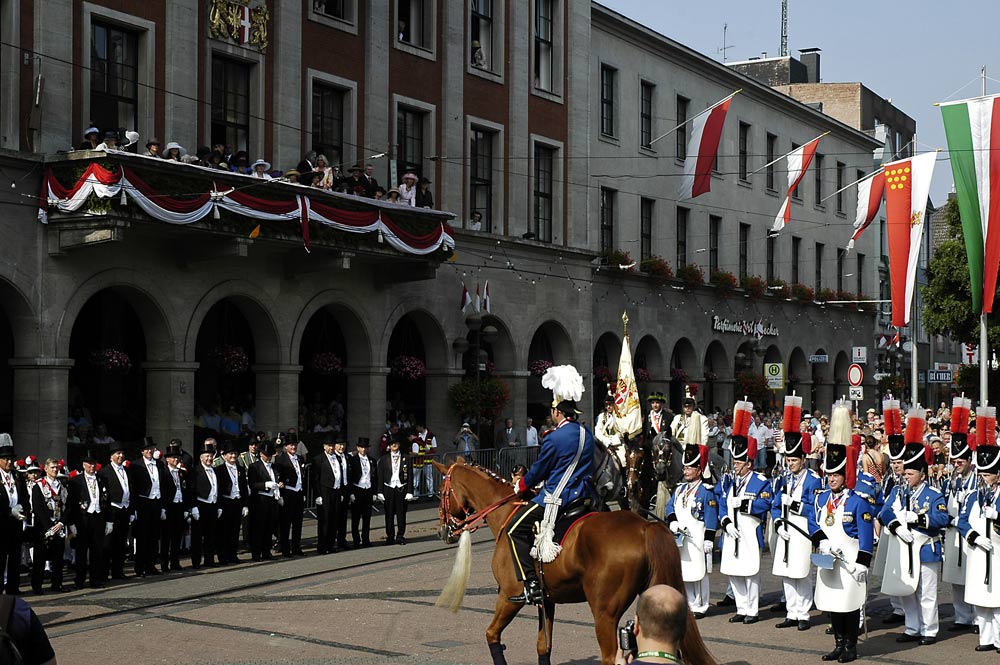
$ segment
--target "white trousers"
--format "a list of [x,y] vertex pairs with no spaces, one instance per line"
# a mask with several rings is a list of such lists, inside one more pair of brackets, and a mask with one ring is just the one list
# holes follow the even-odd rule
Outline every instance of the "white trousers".
[[965,589],[965,585],[952,584],[952,602],[954,609],[954,622],[959,624],[970,625],[974,624],[976,615],[974,607],[964,600]]
[[786,618],[798,621],[810,619],[810,610],[813,603],[814,589],[814,580],[810,576],[802,579],[781,578],[786,606]]
[[707,575],[698,582],[684,582],[689,607],[692,613],[703,613],[708,611],[710,597],[709,576]]
[[920,575],[916,591],[912,594],[900,598],[905,616],[905,634],[910,635],[919,635],[925,637],[936,637],[939,627],[939,618],[937,600],[938,576],[939,563],[920,563]]
[[902,604],[898,596],[889,596],[890,604],[893,610],[893,614],[900,615],[904,614]]
[[730,581],[733,592],[737,610],[737,614],[745,616],[757,616],[759,609],[759,598],[760,578],[759,574],[752,576],[730,576]]
[[976,623],[980,628],[979,639],[980,645],[992,645],[997,648],[1000,648],[1000,608],[986,608],[974,606],[976,618]]

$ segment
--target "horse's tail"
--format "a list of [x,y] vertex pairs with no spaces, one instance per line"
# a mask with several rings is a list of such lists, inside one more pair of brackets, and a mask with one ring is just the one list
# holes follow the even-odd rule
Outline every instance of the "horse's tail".
[[454,613],[461,607],[467,588],[471,572],[471,534],[467,531],[463,531],[460,536],[454,564],[449,579],[435,603],[436,607],[443,607]]
[[[686,593],[680,574],[680,564],[679,553],[668,529],[662,522],[649,522],[644,527],[645,549],[648,573],[647,588],[659,584],[666,584],[675,588],[682,594]],[[716,665],[716,661],[710,653],[702,638],[693,613],[689,611],[685,633],[680,645],[680,656],[687,665]]]

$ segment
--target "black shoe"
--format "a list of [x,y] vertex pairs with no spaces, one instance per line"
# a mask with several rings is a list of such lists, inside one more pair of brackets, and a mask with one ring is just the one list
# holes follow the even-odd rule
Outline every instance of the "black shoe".
[[905,616],[900,614],[893,613],[888,617],[882,620],[882,625],[892,625],[901,624],[905,622]]
[[148,573],[146,574],[156,575],[160,575],[162,574],[161,570],[157,569],[155,566],[151,566],[146,572]]
[[937,640],[935,636],[927,636],[919,638],[919,645],[922,646],[932,645],[936,643]]
[[973,627],[972,625],[959,623],[955,623],[947,629],[946,628],[947,632],[969,632]]
[[906,643],[919,642],[922,638],[918,635],[910,635],[904,633],[896,638],[896,643]]
[[827,626],[824,632],[827,635],[834,635],[833,631],[832,626]]
[[729,623],[743,623],[747,616],[744,615],[737,614],[729,618]]
[[524,589],[521,594],[507,598],[511,603],[520,604],[528,603],[537,605],[542,603],[543,601],[540,585],[537,579],[532,579],[524,581]]
[[811,629],[811,624],[809,620],[798,620],[797,631],[805,631]]
[[404,545],[407,543],[406,542],[405,538],[401,537],[400,536],[397,540],[397,544],[400,545]]
[[981,652],[994,651],[995,647],[990,644],[986,645],[978,645],[974,648],[976,652]]
[[388,545],[392,545],[395,544],[395,539],[389,538],[391,539],[387,539],[384,544],[388,546]]
[[857,658],[857,653],[856,638],[852,641],[845,641],[845,645],[842,653],[838,659],[838,663],[847,663],[855,661]]
[[844,651],[844,637],[837,637],[835,641],[835,648],[830,652],[822,656],[822,661],[837,661],[842,655]]
[[301,549],[296,549],[292,554],[297,557],[302,557],[306,556],[303,550]]
[[768,611],[774,613],[780,613],[786,611],[786,602],[780,602],[770,607]]
[[746,616],[743,621],[743,623],[747,625],[756,623],[759,621],[759,617],[755,615],[753,616]]
[[697,612],[693,613],[693,615],[696,620],[697,620],[705,618],[706,614],[705,612]]
[[798,625],[798,621],[791,619],[787,618],[774,626],[778,629],[785,628],[794,627]]
[[724,607],[735,606],[735,599],[732,597],[726,596],[721,600],[716,602],[716,606],[720,607]]

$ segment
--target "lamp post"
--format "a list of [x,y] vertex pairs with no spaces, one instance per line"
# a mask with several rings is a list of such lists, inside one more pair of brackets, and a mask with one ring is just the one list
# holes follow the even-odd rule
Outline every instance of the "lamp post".
[[483,316],[478,312],[472,312],[465,319],[466,326],[470,332],[474,333],[473,351],[475,378],[476,404],[476,434],[477,438],[481,436],[481,421],[482,417],[481,406],[481,385],[480,376],[485,367],[485,362],[488,361],[488,356],[482,348],[482,342],[492,343],[496,338],[499,332],[495,326],[488,324],[484,326]]

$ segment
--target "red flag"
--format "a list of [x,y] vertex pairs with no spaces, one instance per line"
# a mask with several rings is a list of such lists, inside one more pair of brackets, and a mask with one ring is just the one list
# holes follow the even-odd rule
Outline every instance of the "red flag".
[[914,295],[917,266],[923,233],[924,220],[928,194],[937,153],[930,152],[919,156],[890,163],[884,167],[885,179],[885,194],[890,268],[892,326],[899,328],[908,324]]
[[692,120],[692,130],[688,145],[684,165],[684,172],[678,194],[678,201],[693,198],[710,191],[711,179],[726,116],[732,100],[732,96]]
[[787,155],[788,181],[788,190],[771,230],[773,234],[781,231],[791,218],[791,198],[812,160],[822,136],[820,136],[794,150]]
[[468,307],[472,302],[472,299],[466,286],[463,281],[462,287],[462,291],[460,303],[460,311],[465,312]]
[[868,227],[874,219],[878,212],[883,198],[885,179],[884,171],[879,171],[872,176],[858,183],[858,201],[854,226],[856,230],[847,246],[848,250],[853,249],[855,242]]

